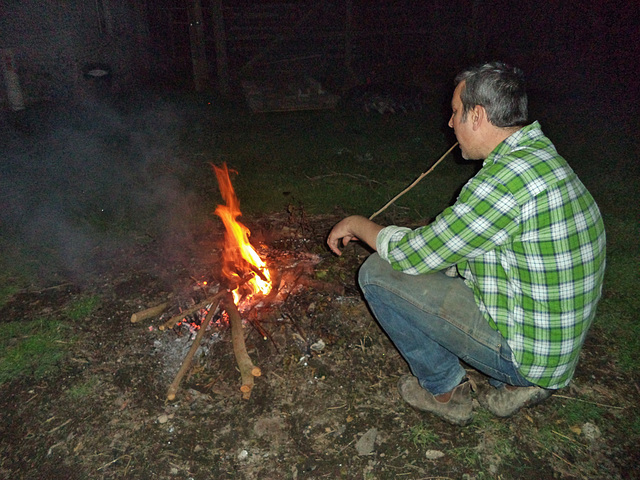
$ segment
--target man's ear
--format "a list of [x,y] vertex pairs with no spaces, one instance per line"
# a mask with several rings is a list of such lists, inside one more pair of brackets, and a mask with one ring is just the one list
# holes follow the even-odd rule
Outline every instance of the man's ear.
[[472,124],[474,130],[478,130],[483,124],[483,123],[488,121],[487,118],[486,111],[484,107],[480,105],[476,105],[470,112]]

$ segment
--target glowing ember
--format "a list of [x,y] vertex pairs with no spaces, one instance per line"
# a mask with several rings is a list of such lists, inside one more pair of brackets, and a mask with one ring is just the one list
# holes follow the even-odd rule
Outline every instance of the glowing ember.
[[222,220],[226,228],[224,250],[224,261],[222,273],[236,284],[242,285],[233,291],[234,300],[237,305],[242,295],[240,289],[247,294],[247,301],[255,294],[267,295],[272,289],[271,277],[267,266],[249,242],[250,230],[236,219],[241,213],[239,203],[229,177],[229,172],[225,163],[221,167],[213,166],[219,183],[221,193],[226,205],[218,205],[215,212]]

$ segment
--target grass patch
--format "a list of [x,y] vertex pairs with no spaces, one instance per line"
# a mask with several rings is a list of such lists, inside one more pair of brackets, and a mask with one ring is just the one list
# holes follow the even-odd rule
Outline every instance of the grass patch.
[[448,453],[454,457],[457,462],[469,468],[483,468],[482,456],[480,450],[475,446],[461,446],[448,450]]
[[554,408],[556,409],[558,418],[562,418],[569,426],[581,425],[587,422],[595,422],[601,419],[607,412],[606,407],[601,406],[591,402],[585,401],[569,401],[565,402],[554,402]]
[[0,384],[19,378],[28,376],[40,379],[57,371],[59,364],[67,353],[68,345],[63,340],[68,341],[68,335],[64,332],[69,328],[60,321],[48,319],[42,319],[33,321],[4,323],[0,324]]
[[537,433],[535,437],[541,447],[548,452],[553,452],[562,458],[570,457],[571,458],[582,458],[581,467],[586,469],[592,467],[588,460],[588,447],[579,440],[575,438],[577,436],[567,428],[562,428],[558,425],[550,424],[544,424]]
[[421,422],[409,428],[411,429],[406,434],[411,442],[417,447],[423,449],[437,444],[440,440],[439,436],[429,425],[424,422]]
[[98,309],[101,303],[100,296],[94,295],[75,299],[65,306],[64,313],[66,316],[72,320],[77,321],[85,319]]
[[640,272],[637,266],[639,246],[636,221],[640,212],[633,212],[639,208],[635,207],[627,214],[613,214],[605,217],[607,232],[607,267],[602,299],[599,304],[594,326],[597,332],[605,336],[622,371],[629,373],[635,372],[640,361],[640,325],[637,321],[637,313],[640,309],[640,300],[636,292],[637,286],[640,282]]
[[3,279],[0,279],[0,309],[2,309],[10,300],[15,293],[21,289],[17,285],[10,283]]
[[91,378],[86,381],[82,383],[77,384],[73,386],[66,391],[66,395],[73,400],[82,400],[88,397],[93,394],[100,381],[95,378]]

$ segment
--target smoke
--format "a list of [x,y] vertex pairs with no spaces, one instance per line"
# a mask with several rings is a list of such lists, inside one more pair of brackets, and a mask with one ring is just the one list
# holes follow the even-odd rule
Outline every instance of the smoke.
[[0,238],[5,263],[9,252],[18,260],[36,263],[40,274],[46,275],[55,271],[73,279],[81,279],[90,274],[101,264],[117,261],[112,255],[135,241],[154,241],[162,248],[184,248],[184,243],[190,241],[190,222],[193,216],[194,192],[185,186],[189,167],[179,155],[180,132],[187,126],[183,113],[171,103],[156,99],[139,109],[126,104],[116,107],[89,101],[68,107],[45,105],[33,106],[18,114],[10,113],[1,124],[0,139],[5,146],[0,171]]

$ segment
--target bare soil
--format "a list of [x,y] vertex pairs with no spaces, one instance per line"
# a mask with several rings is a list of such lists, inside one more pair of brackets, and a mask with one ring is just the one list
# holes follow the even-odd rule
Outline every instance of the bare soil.
[[[268,334],[266,338],[248,322],[245,329],[247,348],[255,364],[262,369],[249,400],[240,398],[240,377],[232,351],[229,331],[221,321],[212,331],[173,402],[166,401],[167,389],[189,346],[191,335],[183,328],[161,331],[157,328],[169,315],[131,324],[131,314],[168,300],[173,310],[219,287],[220,231],[203,231],[195,245],[186,246],[181,258],[169,257],[149,239],[117,250],[96,250],[95,271],[89,279],[42,286],[17,293],[0,314],[1,322],[60,315],[71,301],[85,295],[99,295],[101,308],[74,326],[74,338],[69,338],[70,354],[55,375],[39,382],[26,378],[0,386],[0,479],[287,479],[584,478],[640,478],[638,447],[626,427],[639,403],[636,380],[620,373],[595,332],[589,338],[574,383],[544,403],[508,419],[494,419],[478,407],[476,420],[468,427],[453,426],[404,404],[396,390],[397,379],[409,369],[369,312],[356,286],[356,270],[369,252],[357,245],[349,247],[340,259],[324,249],[324,236],[337,217],[306,217],[303,221],[283,214],[247,221],[257,240],[263,241],[272,270],[290,270],[302,259],[314,258],[313,269],[298,278],[301,288],[292,291],[280,302],[255,308],[252,314]],[[564,414],[575,410],[576,404],[599,408],[597,418],[573,418]],[[481,389],[487,380],[470,370]]]

